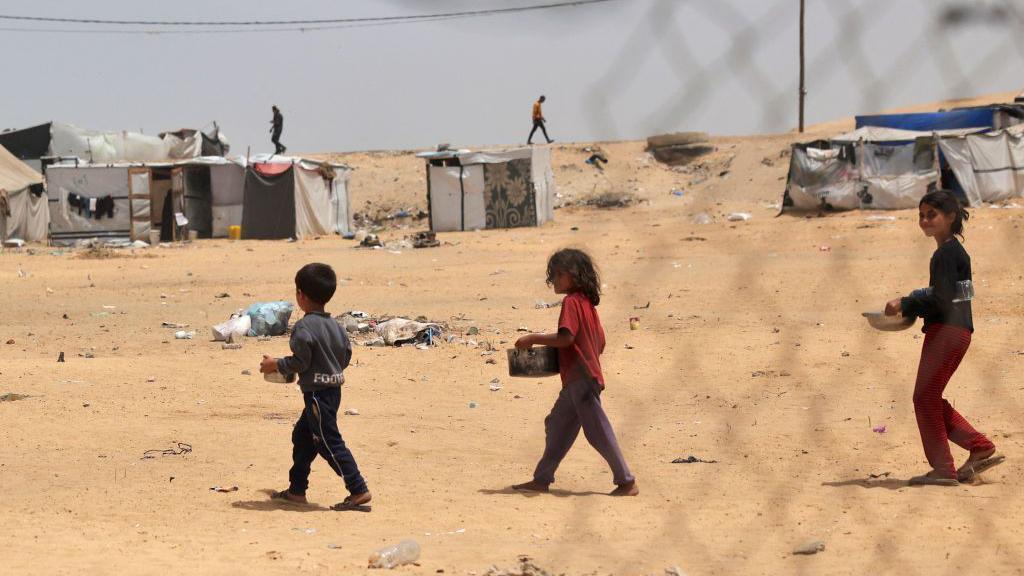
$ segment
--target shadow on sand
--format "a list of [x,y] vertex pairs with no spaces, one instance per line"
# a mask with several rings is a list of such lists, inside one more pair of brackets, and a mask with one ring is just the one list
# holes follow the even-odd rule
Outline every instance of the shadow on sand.
[[609,494],[603,492],[587,491],[572,491],[560,489],[551,489],[547,492],[536,492],[516,490],[511,486],[498,489],[482,489],[478,490],[479,493],[487,495],[515,495],[529,498],[541,496],[570,497],[597,496],[608,496]]
[[297,512],[318,512],[331,511],[331,509],[314,503],[309,503],[303,504],[277,499],[271,499],[271,495],[276,491],[272,489],[264,489],[259,491],[268,497],[260,500],[236,501],[231,503],[232,507],[246,510],[257,511],[274,511],[279,510]]

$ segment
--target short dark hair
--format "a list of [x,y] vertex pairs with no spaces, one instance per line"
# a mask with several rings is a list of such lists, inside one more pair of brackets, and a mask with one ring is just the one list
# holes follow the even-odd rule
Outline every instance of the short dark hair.
[[598,270],[590,256],[582,250],[571,248],[567,248],[556,251],[547,261],[546,280],[548,284],[553,283],[556,273],[563,270],[572,277],[574,287],[584,294],[595,307],[600,303],[601,289],[601,284]]
[[322,305],[328,304],[337,289],[337,278],[335,272],[329,265],[321,263],[311,263],[302,267],[295,276],[296,287],[311,300]]
[[941,189],[926,193],[919,202],[919,207],[926,204],[933,207],[943,213],[949,215],[956,215],[951,226],[951,232],[956,236],[963,240],[964,223],[968,220],[970,216],[968,212],[962,205],[958,199],[951,191]]

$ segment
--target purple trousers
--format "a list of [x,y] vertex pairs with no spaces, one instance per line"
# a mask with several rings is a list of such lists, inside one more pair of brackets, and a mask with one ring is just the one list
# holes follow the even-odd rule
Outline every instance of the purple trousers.
[[614,432],[600,402],[600,386],[596,381],[588,379],[574,381],[564,384],[550,413],[545,420],[546,443],[544,453],[534,472],[534,481],[543,484],[554,483],[554,473],[574,443],[581,428],[587,440],[607,461],[612,471],[614,484],[620,485],[632,482],[636,479],[630,472],[621,452]]

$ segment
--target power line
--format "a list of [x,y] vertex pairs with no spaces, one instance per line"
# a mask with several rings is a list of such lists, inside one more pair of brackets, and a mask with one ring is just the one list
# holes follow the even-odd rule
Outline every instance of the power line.
[[434,19],[498,15],[597,4],[615,0],[573,0],[560,2],[514,7],[415,15],[322,19],[223,21],[179,21],[157,20],[121,20],[90,18],[65,18],[0,14],[0,20],[28,22],[94,25],[137,26],[206,27],[244,26],[248,27],[275,26],[318,26],[335,24],[384,23],[395,23]]

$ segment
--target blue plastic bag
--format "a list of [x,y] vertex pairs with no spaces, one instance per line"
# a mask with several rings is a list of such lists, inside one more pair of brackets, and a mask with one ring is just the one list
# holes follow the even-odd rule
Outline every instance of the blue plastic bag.
[[294,308],[292,303],[285,301],[278,301],[252,304],[245,312],[251,319],[251,326],[248,332],[248,336],[275,336],[282,335],[286,332],[289,320]]

